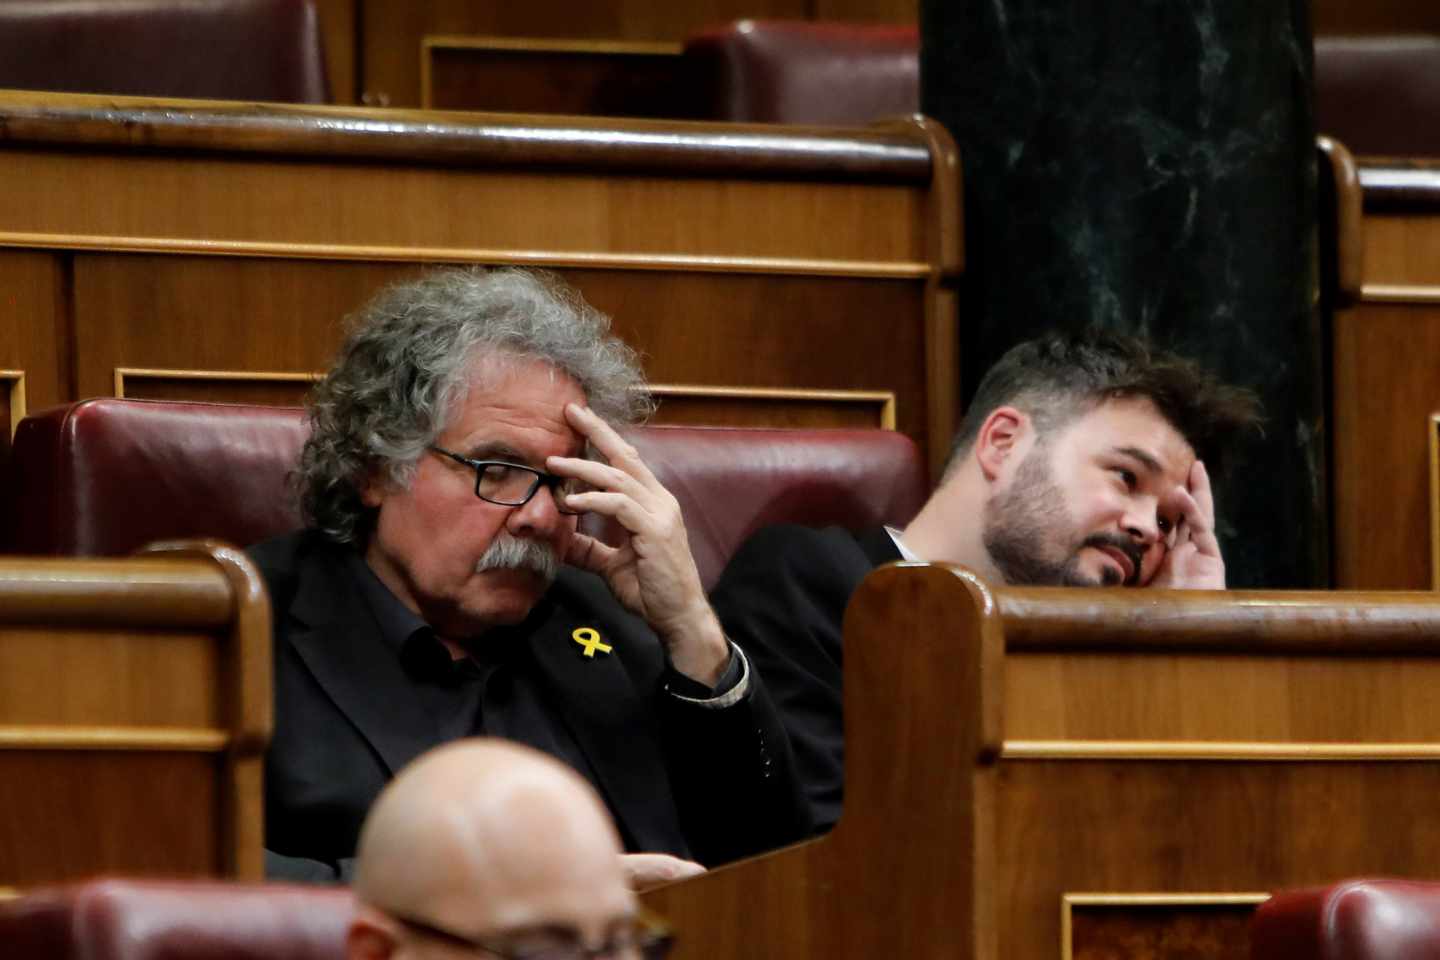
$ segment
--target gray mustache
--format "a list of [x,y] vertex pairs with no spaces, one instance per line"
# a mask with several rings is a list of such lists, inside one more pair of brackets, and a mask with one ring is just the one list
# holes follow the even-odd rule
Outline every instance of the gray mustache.
[[558,574],[559,562],[552,548],[547,544],[524,538],[512,537],[502,533],[497,536],[476,563],[475,573],[482,573],[491,570],[525,570],[536,574],[547,583],[552,582]]

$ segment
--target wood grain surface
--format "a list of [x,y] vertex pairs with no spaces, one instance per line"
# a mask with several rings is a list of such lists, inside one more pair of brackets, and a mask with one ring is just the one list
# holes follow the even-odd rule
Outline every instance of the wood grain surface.
[[[1440,661],[1440,594],[990,590],[961,571],[924,564],[894,564],[867,577],[849,606],[845,638],[846,806],[838,828],[824,838],[685,881],[646,897],[683,931],[679,957],[803,957],[830,954],[1049,960],[1062,955],[1066,898],[1106,898],[1132,907],[1071,912],[1074,957],[1221,960],[1241,949],[1244,916],[1257,893],[1362,874],[1432,877],[1440,857],[1440,827],[1429,813],[1440,779],[1440,701],[1433,694]],[[1231,899],[1233,909],[1198,908],[1194,900]],[[1021,749],[1041,735],[1051,738],[1051,752]],[[1236,750],[1245,744],[1288,744],[1292,750]]]
[[894,394],[895,427],[915,439],[938,467],[958,415],[955,285],[962,267],[958,161],[947,135],[923,120],[856,130],[781,131],[709,125],[574,122],[406,111],[350,110],[0,93],[0,279],[12,281],[10,303],[0,303],[0,365],[27,372],[31,409],[115,391],[118,369],[213,373],[210,378],[130,375],[121,387],[130,396],[295,403],[304,385],[261,376],[326,370],[349,316],[382,286],[438,263],[553,268],[614,319],[618,334],[640,352],[651,380],[733,390],[730,402],[673,402],[662,415],[672,422],[822,426],[855,423],[853,405],[780,403],[750,390],[863,391]]
[[161,546],[157,555],[122,559],[0,558],[0,805],[8,814],[0,828],[0,884],[13,888],[69,880],[98,873],[229,876],[257,881],[263,876],[261,764],[272,726],[269,605],[255,568],[233,548],[198,543]]
[[[1333,409],[1334,575],[1335,586],[1358,589],[1428,589],[1434,581],[1428,533],[1431,524],[1428,470],[1429,418],[1440,409],[1440,262],[1440,163],[1364,161],[1358,167],[1365,199],[1363,221],[1363,282],[1357,303],[1337,311],[1332,322]],[[1393,185],[1406,176],[1404,191]],[[1372,199],[1378,192],[1384,194],[1383,202]]]

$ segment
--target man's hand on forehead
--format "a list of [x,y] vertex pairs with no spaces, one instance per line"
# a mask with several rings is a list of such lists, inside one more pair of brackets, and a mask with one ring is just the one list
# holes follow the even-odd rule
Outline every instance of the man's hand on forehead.
[[570,404],[565,409],[567,422],[609,462],[604,463],[573,457],[547,457],[545,469],[561,476],[578,479],[592,489],[566,497],[568,509],[599,514],[615,520],[629,535],[620,547],[612,547],[581,533],[574,534],[565,562],[600,575],[623,606],[644,619],[662,640],[677,671],[713,687],[729,661],[729,646],[708,603],[690,550],[678,502],[661,484],[635,450],[610,425],[588,408]]
[[1202,461],[1196,460],[1192,465],[1185,485],[1176,487],[1162,500],[1162,511],[1168,510],[1176,519],[1166,539],[1167,552],[1150,586],[1178,589],[1225,589],[1225,575],[1224,562],[1215,533],[1215,512],[1213,494],[1208,474]]

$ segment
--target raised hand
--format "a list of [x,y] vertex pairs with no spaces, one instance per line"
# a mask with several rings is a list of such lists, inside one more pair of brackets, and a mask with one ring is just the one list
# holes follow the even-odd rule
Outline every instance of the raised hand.
[[719,679],[730,657],[728,643],[707,600],[690,550],[678,502],[659,482],[635,450],[610,425],[587,408],[571,403],[565,410],[568,423],[606,459],[607,463],[568,457],[548,457],[547,471],[580,480],[592,489],[566,497],[567,509],[599,514],[616,520],[628,535],[626,542],[614,548],[579,532],[574,535],[565,562],[600,575],[622,605],[645,620],[664,643],[673,666],[682,673],[712,687]]
[[1202,461],[1196,460],[1192,465],[1185,487],[1176,487],[1171,496],[1174,512],[1180,517],[1172,534],[1173,541],[1150,586],[1178,589],[1225,589],[1225,568],[1218,541],[1215,535],[1215,508],[1210,479]]

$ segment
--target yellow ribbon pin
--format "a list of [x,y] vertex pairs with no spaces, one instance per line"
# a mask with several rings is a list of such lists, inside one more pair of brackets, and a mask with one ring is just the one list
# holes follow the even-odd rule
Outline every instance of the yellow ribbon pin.
[[572,640],[584,648],[584,657],[593,658],[597,650],[605,655],[612,651],[612,646],[602,642],[600,633],[595,629],[587,627],[578,628],[572,632]]

